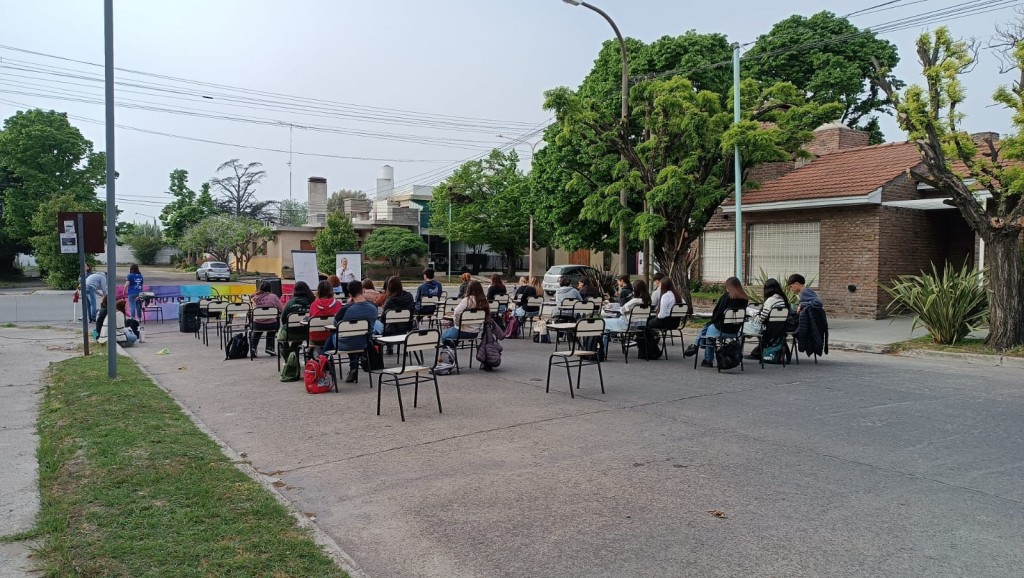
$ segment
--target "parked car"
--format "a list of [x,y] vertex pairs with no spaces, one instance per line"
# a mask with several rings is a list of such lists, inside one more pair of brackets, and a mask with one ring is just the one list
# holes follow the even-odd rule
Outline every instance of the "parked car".
[[208,281],[215,280],[230,281],[230,268],[226,263],[220,262],[204,262],[196,271],[196,280],[203,280]]
[[583,278],[599,274],[598,270],[592,267],[583,265],[556,265],[549,268],[545,274],[542,283],[543,290],[549,296],[554,294],[558,287],[559,276],[567,276],[574,286]]

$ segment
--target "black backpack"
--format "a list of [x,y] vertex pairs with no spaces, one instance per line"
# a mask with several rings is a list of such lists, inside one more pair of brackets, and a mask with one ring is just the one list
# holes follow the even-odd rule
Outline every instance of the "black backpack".
[[717,364],[719,370],[729,370],[739,366],[742,362],[742,356],[743,354],[742,345],[739,339],[724,339],[719,337],[715,349]]
[[370,344],[365,351],[366,355],[359,360],[361,368],[366,372],[384,370],[384,360],[379,345]]
[[226,355],[225,360],[234,359],[243,359],[249,356],[249,343],[245,333],[236,333],[229,341],[225,349]]
[[662,355],[662,349],[660,348],[658,340],[653,330],[645,328],[642,338],[637,342],[637,355],[639,359],[654,360],[660,359]]

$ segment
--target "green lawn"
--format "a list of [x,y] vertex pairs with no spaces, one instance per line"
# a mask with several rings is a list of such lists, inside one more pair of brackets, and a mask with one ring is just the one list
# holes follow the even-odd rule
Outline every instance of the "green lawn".
[[897,352],[912,349],[923,349],[959,353],[999,355],[1014,357],[1024,357],[1024,347],[1020,347],[1001,353],[990,348],[985,344],[983,339],[965,339],[954,345],[935,344],[930,336],[925,336],[898,343],[893,345],[893,352]]
[[51,385],[46,391],[39,416],[41,509],[36,532],[42,541],[38,559],[47,576],[307,576],[316,577],[345,576],[296,523],[270,493],[233,466],[211,439],[196,428],[166,393],[145,376],[130,358],[119,358],[119,378],[112,382],[106,378],[107,359],[102,354],[55,363]]

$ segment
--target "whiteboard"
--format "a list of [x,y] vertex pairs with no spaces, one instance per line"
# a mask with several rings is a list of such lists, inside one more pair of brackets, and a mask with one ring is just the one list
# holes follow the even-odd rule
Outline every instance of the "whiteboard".
[[315,251],[306,251],[292,250],[293,269],[296,281],[303,281],[307,283],[312,291],[315,293],[319,282],[319,276]]

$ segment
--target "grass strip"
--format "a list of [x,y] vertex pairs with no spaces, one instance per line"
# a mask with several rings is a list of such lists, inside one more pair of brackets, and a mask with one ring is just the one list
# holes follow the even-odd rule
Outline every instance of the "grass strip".
[[1024,346],[1015,348],[1004,352],[1000,352],[988,347],[983,339],[970,338],[964,339],[953,345],[935,344],[931,336],[924,336],[893,344],[892,352],[897,352],[915,349],[921,349],[946,352],[1005,356],[1010,357],[1024,357]]
[[346,576],[269,493],[239,470],[222,454],[217,445],[197,428],[166,393],[154,384],[129,357],[119,357],[119,377],[112,381],[106,377],[107,358],[101,354],[55,363],[39,415],[41,511],[36,532],[42,539],[38,558],[46,576],[314,576],[319,577]]

